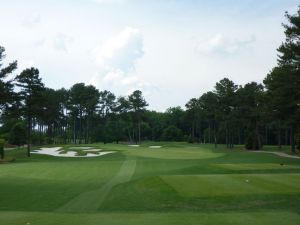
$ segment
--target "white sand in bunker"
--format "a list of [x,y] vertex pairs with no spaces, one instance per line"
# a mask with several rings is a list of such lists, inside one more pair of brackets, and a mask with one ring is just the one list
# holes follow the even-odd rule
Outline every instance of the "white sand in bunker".
[[139,147],[141,145],[127,145],[130,147]]
[[161,148],[163,146],[149,146],[149,148]]
[[41,154],[54,156],[61,157],[83,157],[81,158],[88,157],[97,157],[108,154],[113,153],[112,151],[110,152],[98,152],[98,154],[90,153],[85,154],[87,155],[82,156],[78,156],[76,151],[68,151],[65,153],[61,153],[61,151],[62,147],[53,147],[51,148],[42,148],[39,150],[32,151],[33,154]]

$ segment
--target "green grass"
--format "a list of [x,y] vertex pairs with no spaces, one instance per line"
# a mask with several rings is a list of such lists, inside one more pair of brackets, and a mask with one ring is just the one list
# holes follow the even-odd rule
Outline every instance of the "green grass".
[[298,225],[300,218],[299,214],[284,211],[280,212],[272,211],[270,212],[242,213],[194,213],[114,213],[82,214],[72,214],[50,213],[34,213],[14,212],[0,213],[1,224],[10,225],[20,224],[29,225],[37,224],[48,225],[70,225],[68,224],[77,225],[105,225],[109,224],[116,225],[131,225],[135,224],[144,225],[188,225],[192,224],[203,225],[254,225],[264,225],[268,224],[277,225]]
[[218,153],[205,149],[201,149],[201,151],[200,152],[198,147],[192,148],[184,148],[164,147],[157,149],[152,149],[148,147],[143,147],[143,146],[139,148],[133,147],[125,153],[127,154],[142,157],[149,158],[170,159],[203,159],[219,157],[224,155],[224,153]]
[[231,174],[229,175],[180,175],[162,176],[163,181],[176,190],[176,192],[184,196],[191,197],[207,197],[230,196],[235,197],[239,195],[276,194],[292,194],[299,195],[300,193],[300,174],[243,174],[241,175]]
[[237,171],[242,170],[270,170],[293,169],[299,169],[300,167],[300,166],[296,165],[288,165],[271,163],[267,163],[253,164],[255,163],[249,164],[246,163],[242,164],[216,164],[215,166],[223,168]]
[[[116,153],[93,158],[74,158],[56,157],[34,154],[31,158],[27,158],[25,149],[10,150],[6,152],[7,157],[16,157],[16,162],[0,164],[0,225],[38,224],[49,225],[55,224],[68,225],[128,224],[132,225],[205,224],[236,225],[234,224],[251,225],[279,224],[290,225],[299,224],[300,218],[300,159],[295,159],[280,157],[272,154],[256,153],[244,151],[242,146],[238,146],[233,150],[227,150],[221,145],[216,149],[211,145],[159,142],[160,143],[147,142],[138,147],[130,147],[118,144],[103,144],[81,145],[94,147],[106,151],[114,151]],[[264,146],[269,151],[278,151],[276,146]],[[149,149],[150,145],[160,145],[161,149]],[[76,145],[64,145],[64,151]]]

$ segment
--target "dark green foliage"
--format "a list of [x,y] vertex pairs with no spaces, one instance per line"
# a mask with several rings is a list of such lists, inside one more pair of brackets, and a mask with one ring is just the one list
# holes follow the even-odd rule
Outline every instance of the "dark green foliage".
[[260,135],[260,130],[262,114],[263,104],[264,104],[263,99],[263,86],[254,82],[246,84],[244,87],[240,87],[237,92],[238,98],[238,114],[242,116],[242,120],[238,120],[244,124],[245,130],[248,135],[246,142],[246,149],[258,150],[262,148],[262,143]]
[[92,120],[97,108],[101,94],[99,92],[94,86],[90,85],[87,86],[83,83],[79,83],[72,86],[69,92],[69,103],[67,107],[70,111],[73,128],[73,142],[76,143],[78,139],[80,145],[84,139],[84,143],[89,143],[90,139],[90,127],[93,127],[94,125],[92,122]]
[[20,122],[17,122],[12,128],[9,134],[9,143],[15,145],[20,146],[25,144],[26,142],[26,128],[24,124]]
[[135,140],[136,143],[140,143],[141,141],[141,128],[142,116],[144,113],[145,109],[148,105],[148,104],[144,98],[141,91],[139,90],[137,90],[132,93],[132,94],[128,96],[129,107],[131,111],[132,111],[134,116],[133,121],[137,124],[135,125],[137,128],[137,134]]
[[258,135],[254,132],[253,132],[249,134],[246,140],[245,148],[248,150],[260,150],[262,146],[261,143],[260,136],[256,136]]
[[300,133],[296,134],[296,138],[297,148],[300,152]]
[[4,148],[5,140],[4,139],[0,139],[0,158],[3,159],[4,159],[5,153],[4,152]]
[[300,36],[300,7],[295,15],[285,14],[289,24],[284,24],[286,40],[278,49],[279,55],[278,60],[278,64],[264,80],[269,98],[270,106],[272,107],[273,117],[280,121],[280,120],[284,120],[287,126],[290,128],[291,134],[290,133],[291,150],[295,153],[295,144],[294,135],[296,131],[300,129],[300,89],[300,44],[299,40]]
[[15,95],[14,94],[13,89],[13,85],[12,80],[5,80],[9,74],[11,74],[16,68],[17,70],[17,61],[15,61],[9,64],[8,66],[4,67],[3,66],[2,62],[5,58],[5,47],[4,49],[1,45],[0,48],[0,94],[0,116],[3,110],[8,107],[8,105],[12,103],[14,100]]
[[163,134],[162,133],[163,140],[168,141],[181,141],[182,139],[182,131],[180,129],[173,125],[170,126],[164,129]]

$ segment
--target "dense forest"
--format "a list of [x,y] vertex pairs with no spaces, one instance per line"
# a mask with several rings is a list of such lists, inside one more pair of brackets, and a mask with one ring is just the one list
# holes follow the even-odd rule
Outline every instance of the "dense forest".
[[28,144],[28,156],[30,156],[30,145],[77,143],[75,144],[98,142],[122,142],[139,143],[144,140],[159,141],[183,141],[203,143],[222,144],[226,144],[228,148],[233,148],[237,144],[244,144],[246,149],[259,150],[264,145],[290,145],[293,152],[300,147],[300,42],[300,10],[294,15],[286,14],[288,23],[284,25],[286,39],[278,49],[278,64],[266,76],[262,83],[251,82],[244,85],[235,84],[232,80],[225,78],[217,82],[213,90],[191,99],[186,104],[184,109],[180,107],[171,107],[164,112],[151,111],[147,108],[148,104],[141,91],[137,90],[128,96],[119,97],[107,90],[98,90],[93,86],[82,83],[75,84],[69,89],[64,88],[56,90],[46,87],[37,68],[30,68],[26,69],[11,79],[9,79],[17,68],[17,60],[4,66],[5,49],[0,46],[0,137],[8,143],[15,145]]

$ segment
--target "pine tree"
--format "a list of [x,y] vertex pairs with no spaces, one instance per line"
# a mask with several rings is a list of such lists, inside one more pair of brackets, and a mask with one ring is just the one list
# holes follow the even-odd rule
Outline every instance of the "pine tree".
[[39,70],[35,68],[29,68],[31,69],[26,69],[21,72],[16,78],[17,83],[15,84],[22,89],[20,90],[19,94],[20,96],[23,101],[23,105],[26,119],[27,119],[27,156],[30,157],[31,138],[32,124],[32,118],[33,118],[35,114],[35,110],[39,105],[40,104],[39,100],[41,99],[40,96],[44,88],[44,85],[39,75]]

